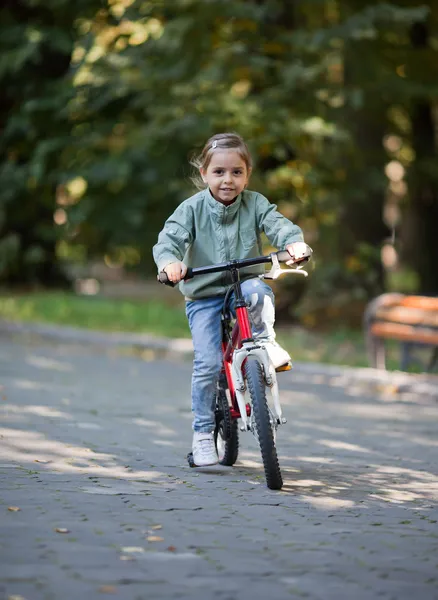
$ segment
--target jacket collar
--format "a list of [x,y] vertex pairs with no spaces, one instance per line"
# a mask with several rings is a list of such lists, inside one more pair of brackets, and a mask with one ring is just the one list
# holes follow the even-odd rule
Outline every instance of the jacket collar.
[[238,210],[239,210],[242,198],[242,193],[237,196],[233,203],[229,205],[225,205],[219,202],[213,197],[209,188],[207,188],[204,193],[210,210],[214,216],[220,219],[226,218],[230,218],[234,217]]

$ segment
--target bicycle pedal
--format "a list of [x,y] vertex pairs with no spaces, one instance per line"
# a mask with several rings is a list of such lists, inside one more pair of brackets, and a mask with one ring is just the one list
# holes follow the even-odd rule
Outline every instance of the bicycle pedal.
[[280,366],[276,368],[276,372],[281,372],[288,371],[292,369],[292,363],[289,362],[289,363]]

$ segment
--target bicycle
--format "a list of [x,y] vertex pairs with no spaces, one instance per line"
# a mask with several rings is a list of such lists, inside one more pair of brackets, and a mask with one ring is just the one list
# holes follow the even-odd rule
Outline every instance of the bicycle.
[[[283,416],[280,402],[276,371],[270,360],[262,341],[253,338],[247,305],[242,293],[239,270],[246,267],[269,263],[273,264],[270,271],[258,277],[273,280],[286,273],[293,273],[308,276],[307,272],[299,269],[311,258],[312,250],[307,245],[307,254],[294,262],[287,251],[274,252],[269,255],[230,261],[204,267],[188,268],[185,280],[204,274],[226,271],[230,271],[232,283],[225,296],[221,319],[222,327],[222,351],[223,361],[217,389],[215,417],[216,421],[214,437],[220,465],[231,466],[237,461],[239,446],[238,419],[242,420],[241,431],[252,431],[260,448],[267,486],[271,489],[278,490],[282,488],[283,482],[276,449],[276,435],[278,427],[287,422]],[[159,282],[174,287],[173,283],[169,281],[165,272],[161,272],[158,277]],[[228,305],[230,296],[234,290],[235,320]],[[281,268],[280,263],[295,264],[295,268]],[[193,456],[190,452],[187,457],[190,466],[194,468]],[[271,402],[267,401],[266,388],[270,389]],[[288,365],[277,370],[287,370],[292,368]]]

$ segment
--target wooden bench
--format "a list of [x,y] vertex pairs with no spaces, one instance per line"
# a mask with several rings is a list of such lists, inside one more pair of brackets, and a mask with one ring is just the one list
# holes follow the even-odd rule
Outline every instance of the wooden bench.
[[388,293],[380,296],[369,303],[366,309],[364,317],[364,325],[368,356],[372,367],[386,369],[386,361],[385,340],[389,339],[398,340],[402,346],[400,370],[406,370],[412,361],[412,355],[411,350],[416,346],[431,347],[430,359],[424,369],[431,372],[438,363],[438,298],[434,297],[404,295],[395,293]]

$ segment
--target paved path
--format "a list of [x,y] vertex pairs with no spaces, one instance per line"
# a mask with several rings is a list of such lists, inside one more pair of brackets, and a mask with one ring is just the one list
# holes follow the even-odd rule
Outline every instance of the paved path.
[[104,352],[87,347],[2,335],[0,343],[0,599],[53,600],[86,600],[108,596],[125,600],[168,599],[223,600],[305,598],[327,600],[360,599],[438,599],[438,436],[438,401],[433,396],[411,393],[400,397],[386,388],[382,397],[349,378],[299,373],[282,373],[283,406],[289,422],[279,433],[278,448],[285,479],[284,491],[274,493],[265,488],[258,451],[248,433],[242,436],[241,459],[236,467],[190,470],[184,458],[191,442],[189,398],[191,363],[156,360],[145,350],[142,357],[119,355],[114,348]]

